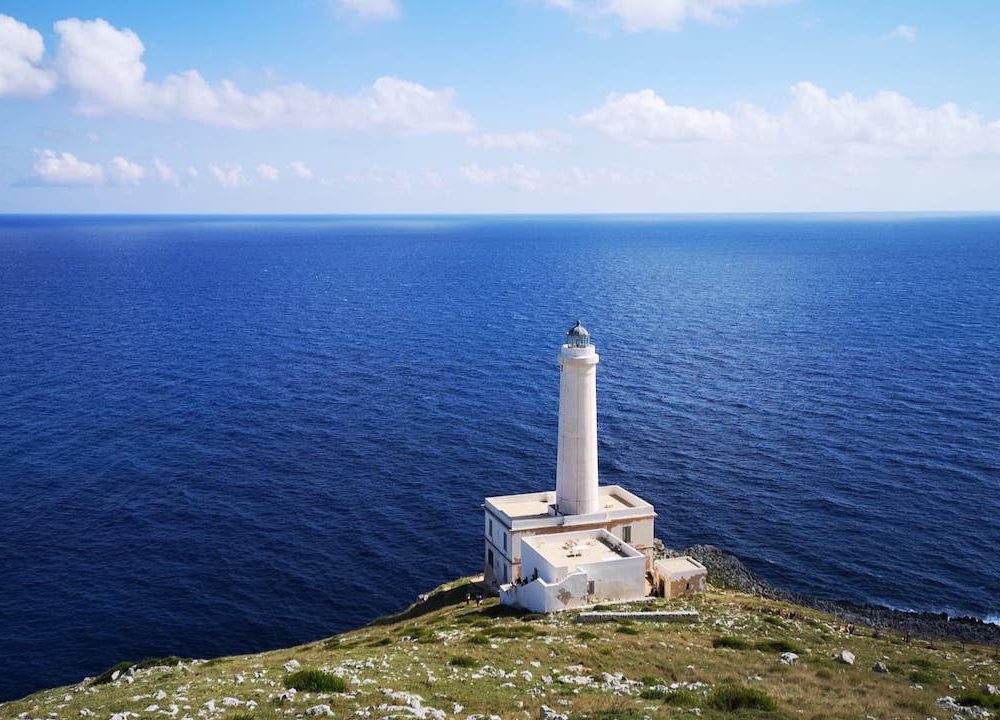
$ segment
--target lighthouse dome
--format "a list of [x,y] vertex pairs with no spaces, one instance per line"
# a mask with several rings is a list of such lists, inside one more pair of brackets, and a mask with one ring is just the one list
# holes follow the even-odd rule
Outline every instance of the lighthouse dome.
[[567,344],[573,347],[587,347],[590,343],[590,335],[586,328],[578,320],[574,326],[566,333],[567,337]]

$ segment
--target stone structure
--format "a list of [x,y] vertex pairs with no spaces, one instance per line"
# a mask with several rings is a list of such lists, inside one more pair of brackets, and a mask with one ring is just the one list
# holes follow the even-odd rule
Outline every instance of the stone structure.
[[690,593],[699,593],[704,591],[707,574],[707,569],[702,564],[690,557],[684,556],[656,560],[653,565],[654,588],[657,595],[666,598],[671,598]]

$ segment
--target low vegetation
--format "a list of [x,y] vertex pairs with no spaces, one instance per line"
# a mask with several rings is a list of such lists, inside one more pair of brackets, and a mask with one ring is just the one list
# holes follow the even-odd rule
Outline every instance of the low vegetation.
[[326,693],[333,692],[342,693],[347,691],[347,682],[343,677],[317,669],[305,669],[293,673],[287,676],[284,681],[285,687],[305,692],[318,693]]
[[[191,717],[200,720],[290,720],[297,717],[410,718],[536,718],[543,704],[576,720],[661,720],[699,717],[703,720],[817,720],[829,718],[945,718],[956,714],[937,705],[947,695],[962,705],[1000,712],[999,698],[985,691],[1000,675],[997,649],[939,641],[930,643],[843,625],[839,620],[813,610],[713,587],[702,597],[629,606],[697,610],[700,618],[690,623],[613,622],[579,625],[572,613],[554,616],[523,615],[499,606],[495,598],[465,605],[465,594],[479,592],[466,580],[444,586],[398,616],[383,618],[366,627],[298,647],[208,661],[167,658],[122,663],[88,680],[0,705],[0,719],[107,720],[115,715],[133,720]],[[834,659],[844,649],[856,656],[852,666]],[[876,662],[890,672],[874,672]]]

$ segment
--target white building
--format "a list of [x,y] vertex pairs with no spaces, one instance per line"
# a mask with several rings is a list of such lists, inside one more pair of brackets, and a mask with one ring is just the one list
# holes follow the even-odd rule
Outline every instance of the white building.
[[646,595],[646,574],[651,565],[655,513],[652,505],[617,485],[600,487],[598,480],[596,386],[596,367],[600,359],[585,328],[578,322],[568,333],[559,355],[560,388],[556,490],[485,498],[485,581],[500,590],[502,601],[539,612],[549,612],[605,601],[638,599]]

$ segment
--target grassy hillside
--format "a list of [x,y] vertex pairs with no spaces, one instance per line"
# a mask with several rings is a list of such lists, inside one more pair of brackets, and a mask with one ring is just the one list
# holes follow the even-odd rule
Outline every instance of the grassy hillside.
[[[148,662],[69,687],[39,692],[22,700],[0,705],[1,718],[130,720],[164,718],[265,720],[303,716],[367,718],[538,718],[542,704],[574,720],[624,718],[950,718],[961,710],[940,708],[937,699],[949,695],[969,705],[967,715],[982,713],[974,704],[998,707],[997,697],[980,692],[1000,676],[1000,662],[995,649],[944,642],[906,641],[901,637],[858,628],[852,633],[833,617],[782,602],[711,588],[705,596],[685,601],[656,601],[651,607],[692,608],[702,613],[696,622],[680,624],[631,623],[579,624],[574,613],[546,617],[511,613],[492,599],[466,606],[464,596],[473,587],[465,580],[441,587],[424,602],[363,628],[304,646],[257,654],[208,660]],[[854,666],[834,659],[843,649],[855,654]],[[799,655],[793,665],[780,662],[783,651]],[[883,662],[888,672],[873,671],[876,662]]]

